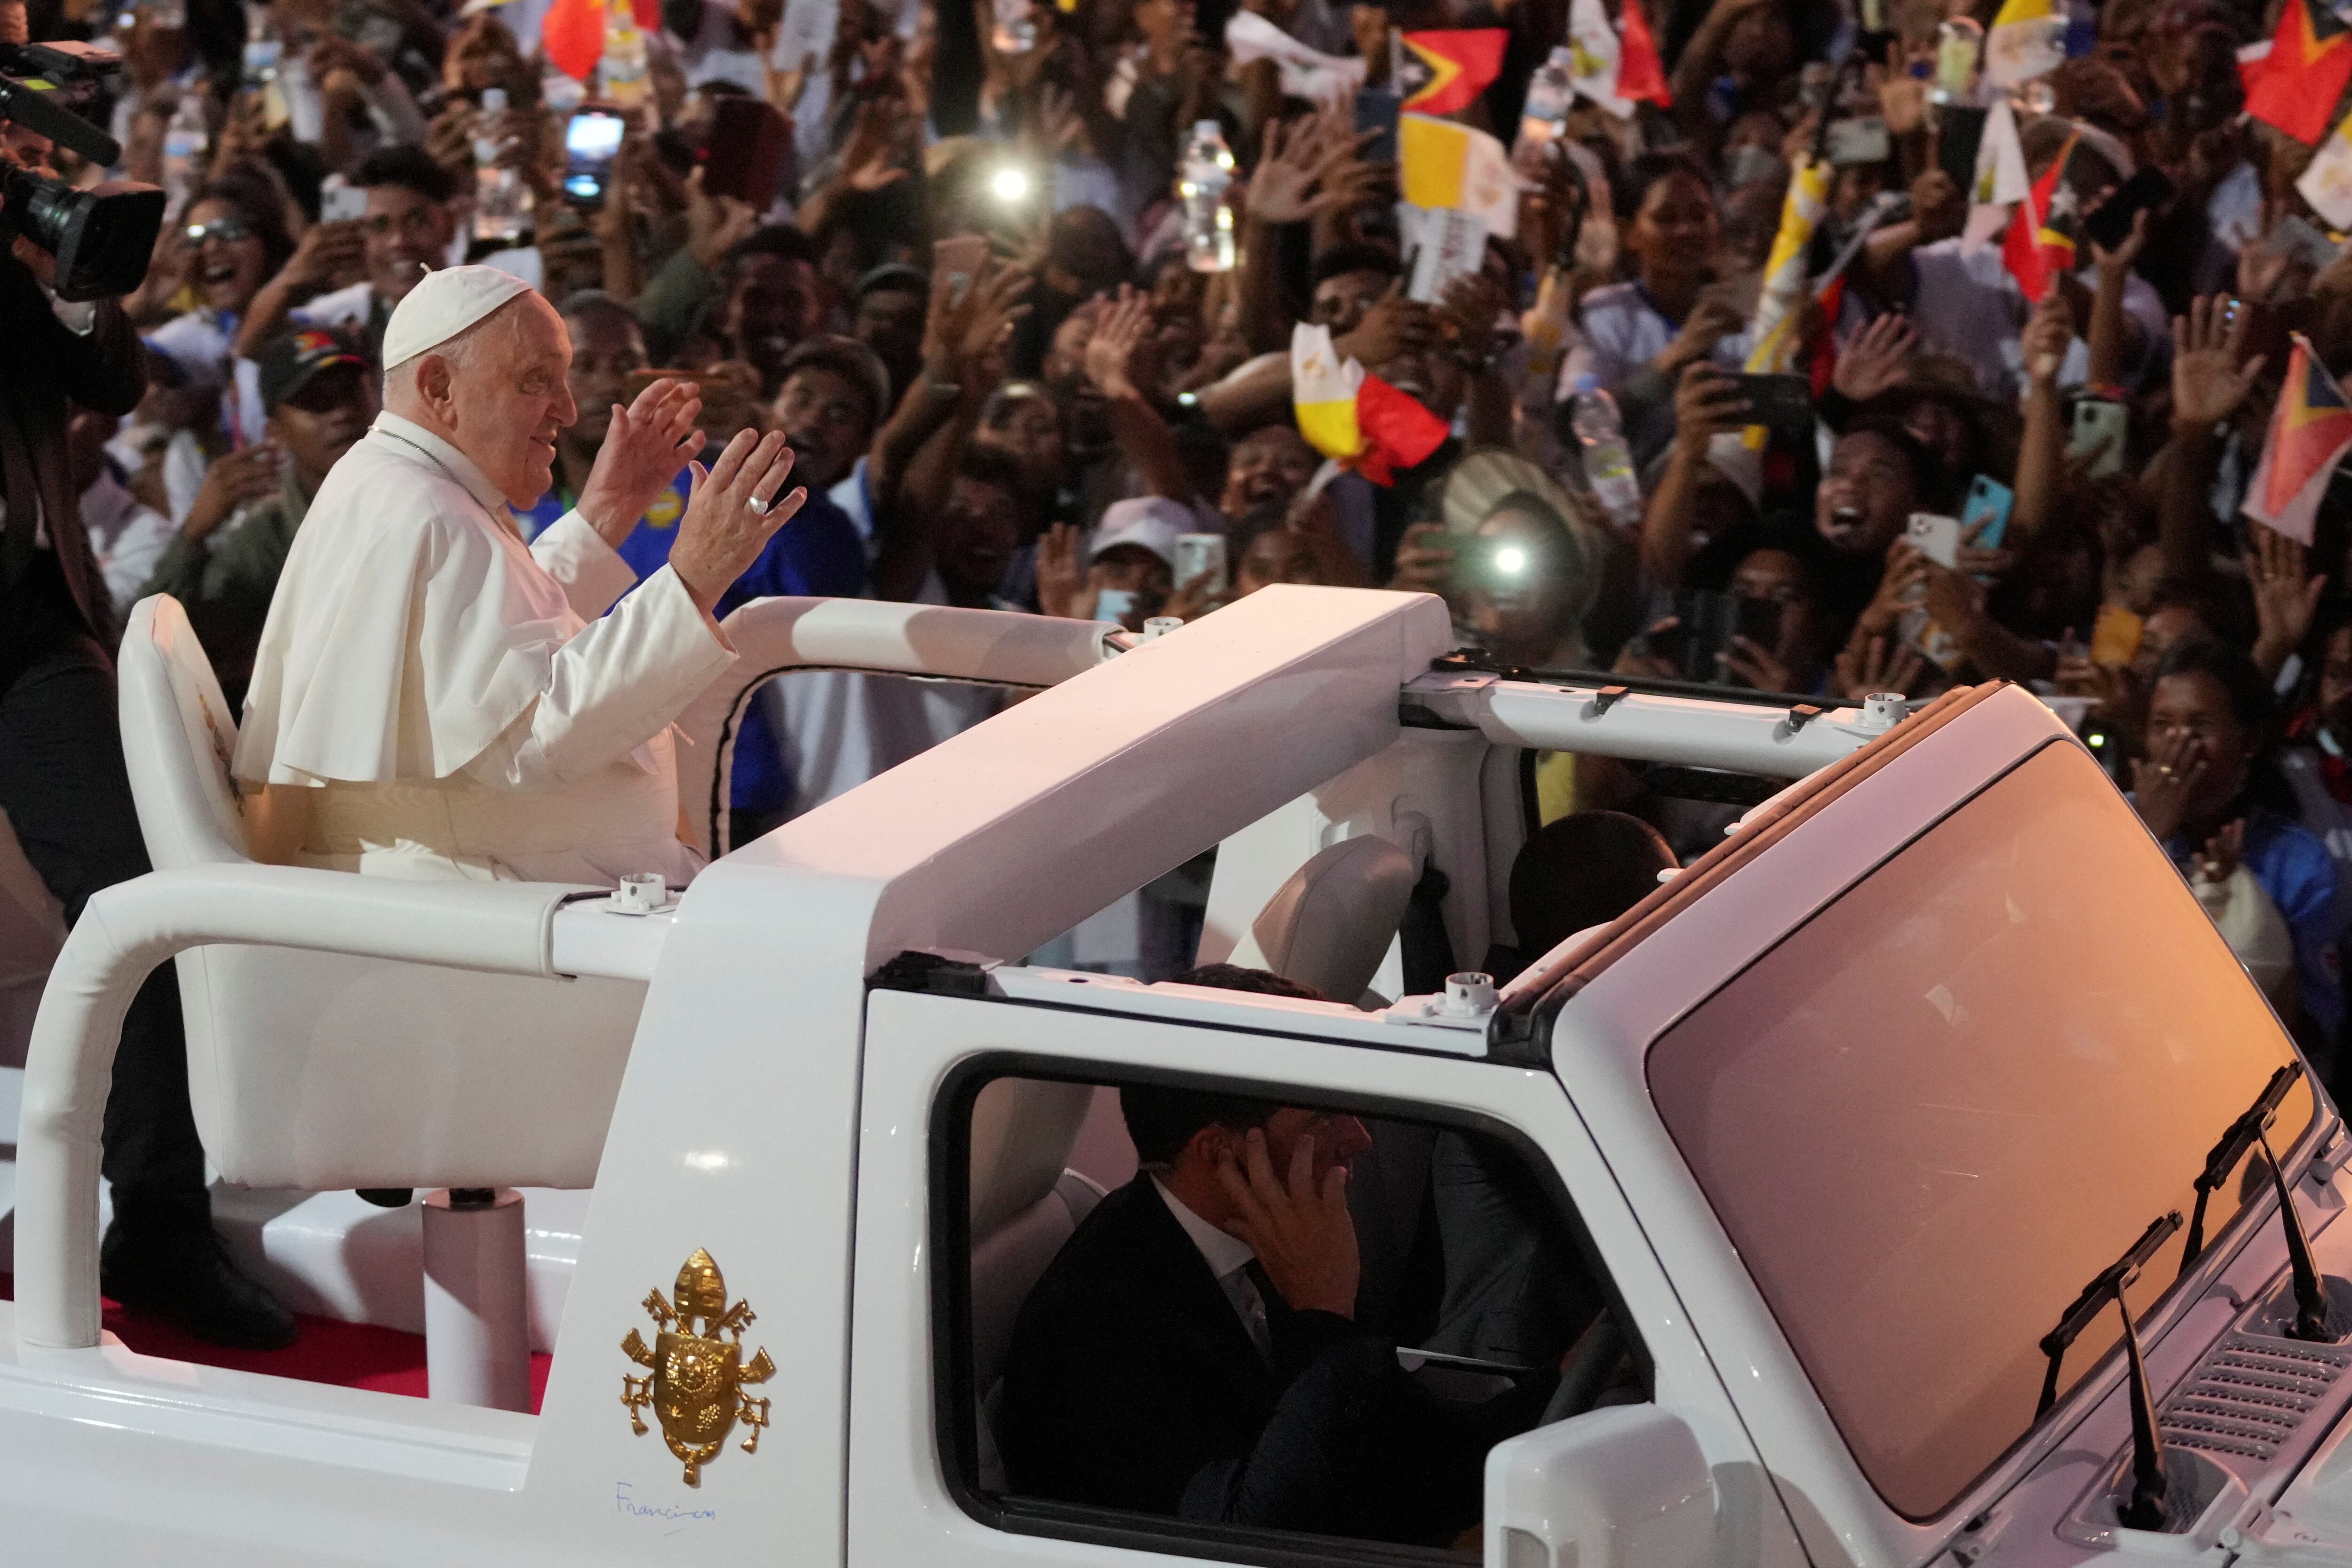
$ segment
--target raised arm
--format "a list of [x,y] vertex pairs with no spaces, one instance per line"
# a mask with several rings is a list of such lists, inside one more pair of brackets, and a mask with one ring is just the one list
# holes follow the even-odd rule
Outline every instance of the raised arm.
[[2189,314],[2175,320],[2171,466],[2159,498],[2159,539],[2167,575],[2202,577],[2210,571],[2208,538],[2212,521],[2209,498],[2221,448],[2218,428],[2242,406],[2265,362],[2262,354],[2240,364],[2247,327],[2246,312],[2227,310],[2221,298],[2193,298]]

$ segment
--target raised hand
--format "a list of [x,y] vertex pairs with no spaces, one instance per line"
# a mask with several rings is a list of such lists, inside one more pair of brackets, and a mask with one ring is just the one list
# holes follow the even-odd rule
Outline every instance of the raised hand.
[[1710,436],[1743,428],[1750,405],[1731,373],[1703,359],[1685,365],[1677,382],[1675,398],[1678,455],[1692,462],[1703,461]]
[[1237,1212],[1225,1228],[1249,1243],[1277,1292],[1293,1311],[1319,1311],[1352,1320],[1361,1270],[1358,1242],[1346,1199],[1348,1175],[1345,1166],[1333,1166],[1318,1188],[1314,1178],[1315,1139],[1310,1133],[1296,1139],[1287,1176],[1276,1176],[1263,1128],[1252,1128],[1246,1135],[1239,1161],[1228,1149],[1219,1151],[1216,1177]]
[[1248,219],[1264,224],[1283,224],[1305,221],[1312,215],[1309,195],[1316,185],[1323,146],[1320,117],[1309,116],[1292,122],[1287,128],[1280,120],[1269,120],[1265,131],[1260,161],[1243,193],[1243,206]]
[[709,469],[694,461],[692,491],[668,561],[698,606],[708,615],[719,598],[752,563],[769,540],[799,510],[807,497],[804,486],[782,495],[794,458],[781,432],[762,435],[747,429],[737,434]]
[[1833,388],[1858,403],[1901,384],[1907,372],[1907,361],[1917,347],[1918,336],[1905,315],[1890,312],[1874,319],[1837,358],[1832,377]]
[[1450,531],[1443,523],[1424,522],[1409,528],[1400,542],[1388,588],[1393,591],[1446,593],[1452,585],[1454,551],[1450,542]]
[[1926,661],[1920,653],[1891,634],[1883,632],[1850,641],[1834,661],[1835,683],[1840,695],[1858,699],[1879,692],[1914,695],[1926,670]]
[[273,444],[263,441],[213,460],[182,524],[182,531],[192,542],[204,540],[245,505],[266,497],[277,489],[284,454]]
[[2112,250],[2101,246],[2095,240],[2090,241],[2091,255],[2103,281],[2113,277],[2118,280],[2136,265],[2147,243],[2149,212],[2143,209],[2134,214],[2131,227],[2126,238]]
[[1147,346],[1155,335],[1149,297],[1137,292],[1131,286],[1122,284],[1118,296],[1100,316],[1085,350],[1084,362],[1087,374],[1106,398],[1118,400],[1139,394],[1139,380],[1149,375],[1141,363]]
[[2021,336],[2021,350],[2030,379],[2046,387],[2053,385],[2074,337],[2072,317],[2060,290],[2053,287],[2034,308]]
[[748,204],[735,197],[708,193],[703,186],[703,170],[698,166],[686,183],[688,235],[687,246],[696,261],[713,272],[730,251],[758,226],[759,214]]
[[2329,580],[2308,572],[2306,547],[2266,526],[2255,524],[2250,531],[2250,546],[2242,557],[2253,594],[2259,629],[2252,656],[2266,672],[2275,672],[2302,643]]
[[1425,350],[1436,340],[1439,327],[1431,307],[1404,298],[1401,277],[1383,297],[1372,303],[1353,330],[1335,340],[1334,348],[1344,358],[1352,358],[1370,370],[1384,365],[1406,353]]
[[2203,851],[2191,858],[2196,880],[2217,883],[2227,881],[2242,862],[2246,821],[2242,818],[2226,824],[2208,841]]
[[2176,350],[2172,368],[2174,426],[2210,427],[2231,418],[2244,402],[2266,361],[2261,354],[2240,364],[2248,323],[2245,310],[2227,311],[2219,298],[2200,297],[2192,299],[2188,316],[2174,319]]
[[608,544],[617,549],[691,456],[701,449],[705,434],[694,424],[703,407],[699,389],[695,382],[664,379],[646,387],[627,409],[613,404],[611,423],[578,500],[578,510]]
[[1080,530],[1074,523],[1055,523],[1038,540],[1035,570],[1040,612],[1048,616],[1086,620],[1093,619],[1094,597],[1085,587],[1086,570],[1080,555]]
[[2160,841],[2170,838],[2181,827],[2187,805],[2208,766],[2208,757],[2197,738],[2187,731],[2150,729],[2148,758],[2133,761],[2134,803],[2149,832]]

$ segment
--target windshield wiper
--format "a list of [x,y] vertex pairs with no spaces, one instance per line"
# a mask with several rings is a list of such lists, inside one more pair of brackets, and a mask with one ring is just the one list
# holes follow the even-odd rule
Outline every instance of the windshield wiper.
[[2325,1290],[2312,1256],[2307,1233],[2292,1201],[2281,1167],[2266,1134],[2286,1093],[2301,1075],[2299,1067],[2290,1062],[2275,1071],[2254,1103],[2233,1123],[2215,1145],[2195,1183],[2196,1199],[2180,1269],[2184,1275],[2202,1252],[2204,1218],[2208,1201],[2252,1147],[2260,1145],[2269,1165],[2271,1178],[2279,1204],[2294,1284],[2296,1315],[2288,1335],[2301,1340],[2328,1342],[2328,1307]]
[[2127,1390],[2130,1402],[2133,1440],[2131,1496],[2118,1508],[2118,1521],[2127,1528],[2156,1531],[2165,1523],[2166,1477],[2164,1454],[2136,1327],[2123,1293],[2162,1245],[2183,1225],[2179,1212],[2173,1209],[2151,1223],[2126,1254],[2095,1276],[2039,1346],[2050,1361],[2036,1414],[2037,1420],[2055,1403],[2057,1381],[2065,1351],[2110,1300],[2120,1312],[2128,1363]]

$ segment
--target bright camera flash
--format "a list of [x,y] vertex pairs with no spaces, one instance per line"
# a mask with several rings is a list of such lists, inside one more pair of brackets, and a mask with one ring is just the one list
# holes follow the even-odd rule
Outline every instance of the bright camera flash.
[[1496,550],[1493,559],[1496,569],[1501,573],[1515,575],[1524,570],[1528,563],[1527,552],[1519,547],[1505,547]]
[[1032,193],[1033,183],[1030,174],[1020,166],[1008,164],[998,168],[992,178],[991,190],[997,199],[1007,204],[1016,204],[1026,200]]

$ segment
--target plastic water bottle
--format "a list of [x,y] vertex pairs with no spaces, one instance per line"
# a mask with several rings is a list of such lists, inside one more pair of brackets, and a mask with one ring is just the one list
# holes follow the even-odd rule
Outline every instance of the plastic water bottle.
[[476,163],[476,203],[472,230],[476,240],[509,246],[516,244],[530,226],[531,197],[519,170],[498,163],[501,145],[488,132],[491,122],[505,113],[509,98],[503,89],[490,88],[482,90],[481,117],[472,148]]
[[167,194],[167,212],[183,214],[190,195],[203,178],[208,144],[208,128],[200,95],[192,89],[182,94],[163,138],[163,183]]
[[241,61],[241,86],[247,90],[263,90],[277,81],[283,49],[268,5],[248,3],[246,7],[247,33]]
[[1525,99],[1520,135],[1522,145],[1539,145],[1556,140],[1562,132],[1574,95],[1572,53],[1569,46],[1554,47],[1548,60],[1533,73]]
[[991,41],[992,47],[999,54],[1024,54],[1034,48],[1037,41],[1037,29],[1034,15],[1033,0],[993,0]]
[[1629,528],[1638,524],[1643,513],[1643,500],[1615,401],[1591,373],[1577,378],[1570,424],[1583,449],[1583,466],[1588,486],[1613,523]]
[[644,33],[637,27],[632,0],[607,0],[604,52],[599,64],[601,99],[625,110],[643,103],[648,92],[648,51]]
[[1189,264],[1193,270],[1212,273],[1232,270],[1236,259],[1233,214],[1223,199],[1231,183],[1234,162],[1216,120],[1198,120],[1185,147],[1178,189],[1184,205],[1184,229]]

